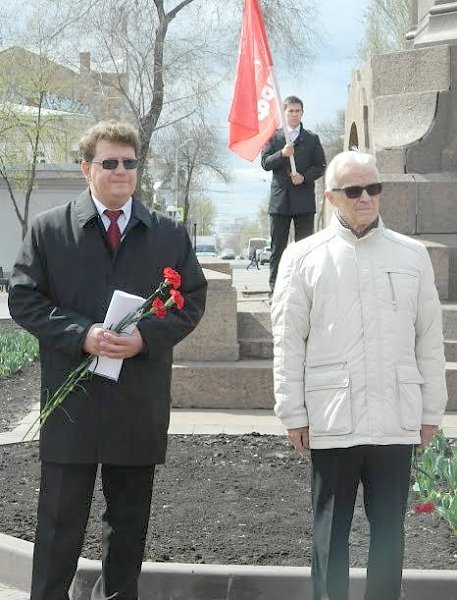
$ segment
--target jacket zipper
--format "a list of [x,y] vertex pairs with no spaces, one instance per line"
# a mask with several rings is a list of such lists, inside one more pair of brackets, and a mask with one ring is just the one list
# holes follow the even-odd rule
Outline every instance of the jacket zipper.
[[395,312],[397,309],[397,303],[396,298],[394,284],[393,286],[392,274],[391,272],[387,272],[388,277],[391,291],[393,308]]

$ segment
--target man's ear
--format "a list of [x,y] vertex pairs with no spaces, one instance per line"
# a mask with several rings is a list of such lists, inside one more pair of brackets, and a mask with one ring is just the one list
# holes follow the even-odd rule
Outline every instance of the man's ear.
[[82,160],[80,166],[83,174],[87,181],[88,180],[90,179],[90,163],[84,160]]
[[331,204],[335,206],[334,193],[330,191],[325,191],[325,197]]

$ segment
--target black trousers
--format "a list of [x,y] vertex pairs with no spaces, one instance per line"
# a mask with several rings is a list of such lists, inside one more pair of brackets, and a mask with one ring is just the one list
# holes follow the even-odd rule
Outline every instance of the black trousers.
[[410,478],[412,446],[405,445],[375,446],[367,445],[347,448],[311,450],[312,468],[312,486],[314,521],[312,569],[313,600],[348,600],[349,580],[349,545],[348,540],[359,482],[363,483],[364,505],[370,528],[370,537],[365,600],[396,600],[400,598],[404,542],[404,523]]
[[270,260],[270,275],[269,282],[271,291],[273,292],[276,280],[279,263],[282,255],[287,245],[291,221],[293,220],[295,233],[294,238],[296,242],[313,234],[314,228],[314,213],[304,213],[306,214],[294,215],[270,214],[271,255]]
[[[72,465],[43,462],[41,466],[41,480],[33,561],[31,600],[69,600],[68,591],[76,570],[83,543],[97,471],[97,465]],[[116,594],[116,600],[136,600],[138,595],[137,584],[142,562],[149,518],[154,470],[154,466],[115,466],[102,464],[101,469],[102,483],[106,506],[102,519],[103,534],[102,553],[102,576],[105,596]]]

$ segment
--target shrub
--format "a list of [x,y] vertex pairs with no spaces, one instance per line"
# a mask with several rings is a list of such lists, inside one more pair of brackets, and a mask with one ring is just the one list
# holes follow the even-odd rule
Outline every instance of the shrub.
[[416,451],[414,458],[414,473],[415,481],[412,489],[420,495],[422,502],[416,509],[420,512],[429,512],[420,508],[433,505],[438,514],[447,521],[453,532],[457,536],[457,443],[446,439],[441,429],[434,437],[429,445],[423,450]]
[[23,366],[32,362],[36,357],[38,353],[38,341],[30,334],[23,330],[12,328],[3,328],[0,332],[0,379],[6,377],[22,368]]

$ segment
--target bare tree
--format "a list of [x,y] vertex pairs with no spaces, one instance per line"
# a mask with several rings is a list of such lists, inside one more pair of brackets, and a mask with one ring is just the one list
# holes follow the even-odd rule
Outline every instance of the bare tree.
[[407,47],[406,33],[411,29],[412,23],[412,8],[413,0],[370,0],[365,9],[363,15],[363,19],[366,27],[363,39],[357,51],[357,55],[361,61],[365,61],[373,55],[385,53],[392,51],[401,50]]
[[[90,50],[95,68],[87,67],[88,102],[96,119],[105,116],[131,120],[138,126],[141,139],[140,164],[137,193],[141,198],[143,173],[148,163],[152,136],[154,132],[189,118],[203,114],[216,103],[222,87],[226,92],[233,79],[244,0],[217,2],[210,0],[90,0],[31,0],[26,4],[29,17],[26,28],[20,30],[24,20],[15,20],[13,30],[16,42],[31,49],[44,59],[43,64],[55,61],[75,66],[75,56],[82,50]],[[260,0],[277,66],[287,66],[289,72],[298,73],[310,58],[315,35],[309,23],[317,23],[313,0]],[[193,147],[189,147],[184,166],[185,213],[187,218],[193,183],[208,170],[219,172],[223,179],[227,176],[217,162],[218,152],[212,152],[212,166],[204,152],[211,149],[211,138],[202,130]],[[44,80],[37,88],[35,130],[36,136],[30,136],[31,146],[27,204],[32,194],[42,132],[43,108],[49,98],[49,83]],[[20,219],[24,232],[27,228],[28,207]],[[289,50],[291,46],[301,48],[290,62]],[[124,102],[111,102],[113,97],[122,98]],[[8,29],[2,24],[2,33]]]
[[191,214],[189,216],[189,223],[195,223],[197,226],[197,235],[211,235],[214,231],[214,221],[216,214],[216,209],[213,201],[203,194],[196,193],[192,200]]
[[223,158],[223,144],[218,138],[213,128],[205,124],[203,119],[195,122],[178,124],[174,129],[172,148],[178,148],[180,140],[190,140],[181,148],[182,160],[177,153],[175,157],[177,168],[177,180],[175,184],[182,192],[184,212],[183,218],[184,224],[188,222],[192,193],[204,189],[208,177],[214,177],[226,183],[230,182],[230,176]]
[[[125,99],[126,111],[138,126],[141,140],[140,164],[137,195],[141,196],[143,172],[146,166],[152,135],[156,129],[162,128],[205,110],[217,90],[233,77],[236,58],[243,0],[228,0],[222,3],[208,0],[103,0],[83,0],[72,4],[75,15],[85,13],[74,29],[74,38],[90,47],[99,70],[108,69],[116,75],[111,84]],[[298,71],[311,54],[313,31],[309,24],[315,23],[314,0],[262,0],[264,12],[272,43],[276,48],[279,60],[287,57],[287,49],[292,44],[300,49],[288,65]],[[60,0],[61,5],[70,6],[70,0]]]
[[[5,182],[16,216],[20,224],[23,238],[27,232],[28,228],[32,196],[36,186],[37,171],[41,162],[49,162],[54,159],[59,162],[69,162],[67,139],[71,129],[75,126],[75,120],[69,112],[49,109],[50,103],[58,103],[58,88],[66,83],[55,63],[49,60],[46,55],[48,49],[43,42],[40,54],[31,54],[18,48],[13,48],[0,54],[0,176]],[[18,69],[18,61],[22,60],[23,64]],[[69,109],[71,101],[64,108]]]
[[328,164],[336,154],[343,151],[344,147],[345,114],[345,110],[339,110],[335,115],[334,119],[329,121],[322,121],[317,123],[314,128],[319,137],[324,149],[327,162]]

